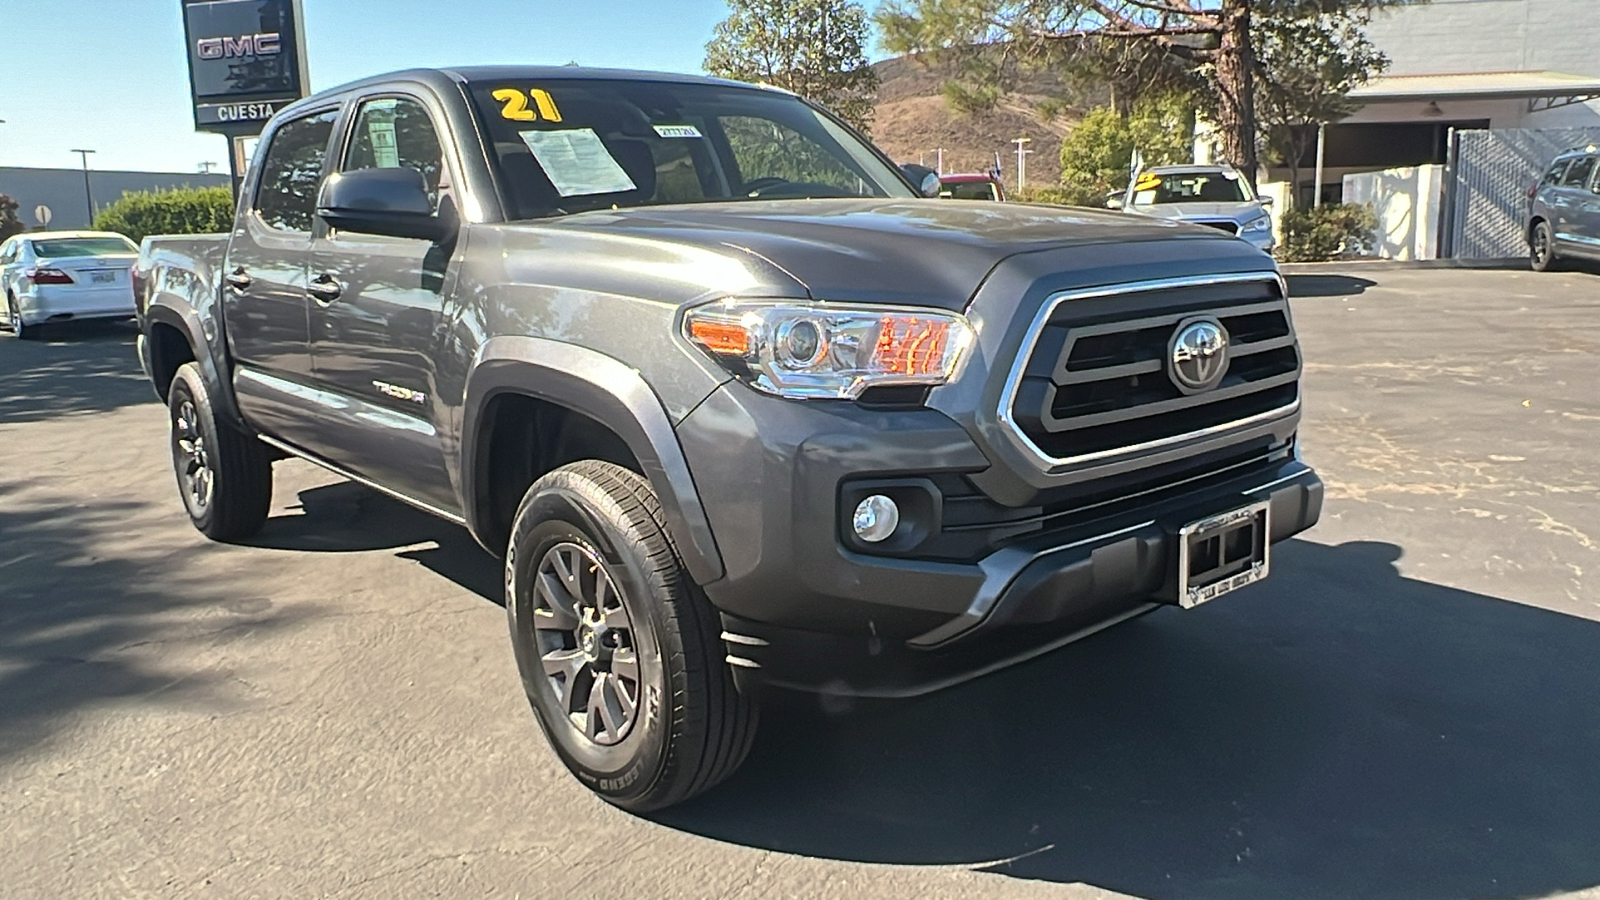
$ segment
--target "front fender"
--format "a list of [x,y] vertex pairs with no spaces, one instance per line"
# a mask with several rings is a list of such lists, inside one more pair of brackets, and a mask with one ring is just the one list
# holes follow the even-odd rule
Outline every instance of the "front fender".
[[478,525],[487,519],[487,487],[480,484],[482,415],[494,397],[507,392],[526,395],[580,412],[614,431],[628,445],[661,502],[670,534],[691,576],[702,586],[722,578],[725,570],[703,506],[669,416],[654,392],[636,370],[600,352],[561,342],[526,336],[503,336],[490,339],[478,352],[466,391],[462,424],[462,494],[469,524],[482,540]]

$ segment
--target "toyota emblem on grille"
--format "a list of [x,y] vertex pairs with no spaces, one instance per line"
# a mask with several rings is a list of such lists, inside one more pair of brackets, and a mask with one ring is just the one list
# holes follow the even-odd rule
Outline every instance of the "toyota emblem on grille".
[[1220,323],[1213,319],[1197,319],[1181,323],[1175,333],[1171,343],[1169,357],[1169,373],[1174,383],[1187,395],[1211,390],[1221,381],[1228,367],[1228,335]]

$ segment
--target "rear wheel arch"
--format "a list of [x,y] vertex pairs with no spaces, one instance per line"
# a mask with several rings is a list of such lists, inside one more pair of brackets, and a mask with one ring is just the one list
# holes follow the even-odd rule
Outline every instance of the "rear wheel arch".
[[[580,458],[602,459],[643,475],[660,498],[670,534],[695,582],[706,585],[723,577],[723,564],[669,416],[637,371],[612,358],[586,348],[537,338],[494,338],[479,355],[468,383],[462,416],[461,487],[468,523],[478,541],[492,552],[503,553],[517,503],[536,478]],[[506,463],[520,452],[528,466],[519,469]]]
[[150,360],[150,376],[157,392],[164,402],[168,399],[172,383],[180,367],[197,359],[196,353],[188,335],[182,328],[167,321],[156,319],[151,321],[146,331]]
[[206,330],[195,310],[154,303],[146,309],[141,325],[151,357],[150,375],[156,389],[164,401],[168,398],[173,375],[184,364],[191,361],[196,364],[211,394],[211,401],[219,418],[233,426],[247,431],[251,430],[239,413],[226,360],[218,360],[204,338]]

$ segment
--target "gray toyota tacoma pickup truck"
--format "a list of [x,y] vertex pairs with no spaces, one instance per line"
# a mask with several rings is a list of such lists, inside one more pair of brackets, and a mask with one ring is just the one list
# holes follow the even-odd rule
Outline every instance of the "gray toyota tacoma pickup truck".
[[230,236],[149,238],[137,266],[141,360],[170,411],[172,456],[183,501],[196,527],[217,541],[246,541],[267,519],[274,460],[298,456],[465,527],[503,562],[512,643],[527,695],[550,743],[575,776],[612,803],[634,810],[659,809],[711,787],[736,769],[751,744],[762,685],[864,696],[912,696],[998,669],[1166,605],[1191,607],[1266,576],[1270,544],[1310,527],[1319,516],[1323,487],[1297,453],[1301,360],[1283,282],[1269,256],[1218,230],[1088,210],[940,201],[832,115],[787,92],[695,77],[567,68],[502,67],[401,72],[325,92],[280,111],[263,134]]

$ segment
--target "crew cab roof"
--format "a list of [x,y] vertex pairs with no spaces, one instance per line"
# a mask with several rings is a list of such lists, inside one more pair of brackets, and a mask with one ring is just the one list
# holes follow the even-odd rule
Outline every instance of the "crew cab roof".
[[368,77],[325,90],[292,104],[287,110],[319,105],[332,98],[369,88],[379,88],[399,82],[419,82],[443,91],[463,83],[565,80],[602,81],[623,81],[718,85],[790,93],[769,85],[757,85],[705,76],[640,70],[592,68],[577,66],[498,65],[408,69]]

